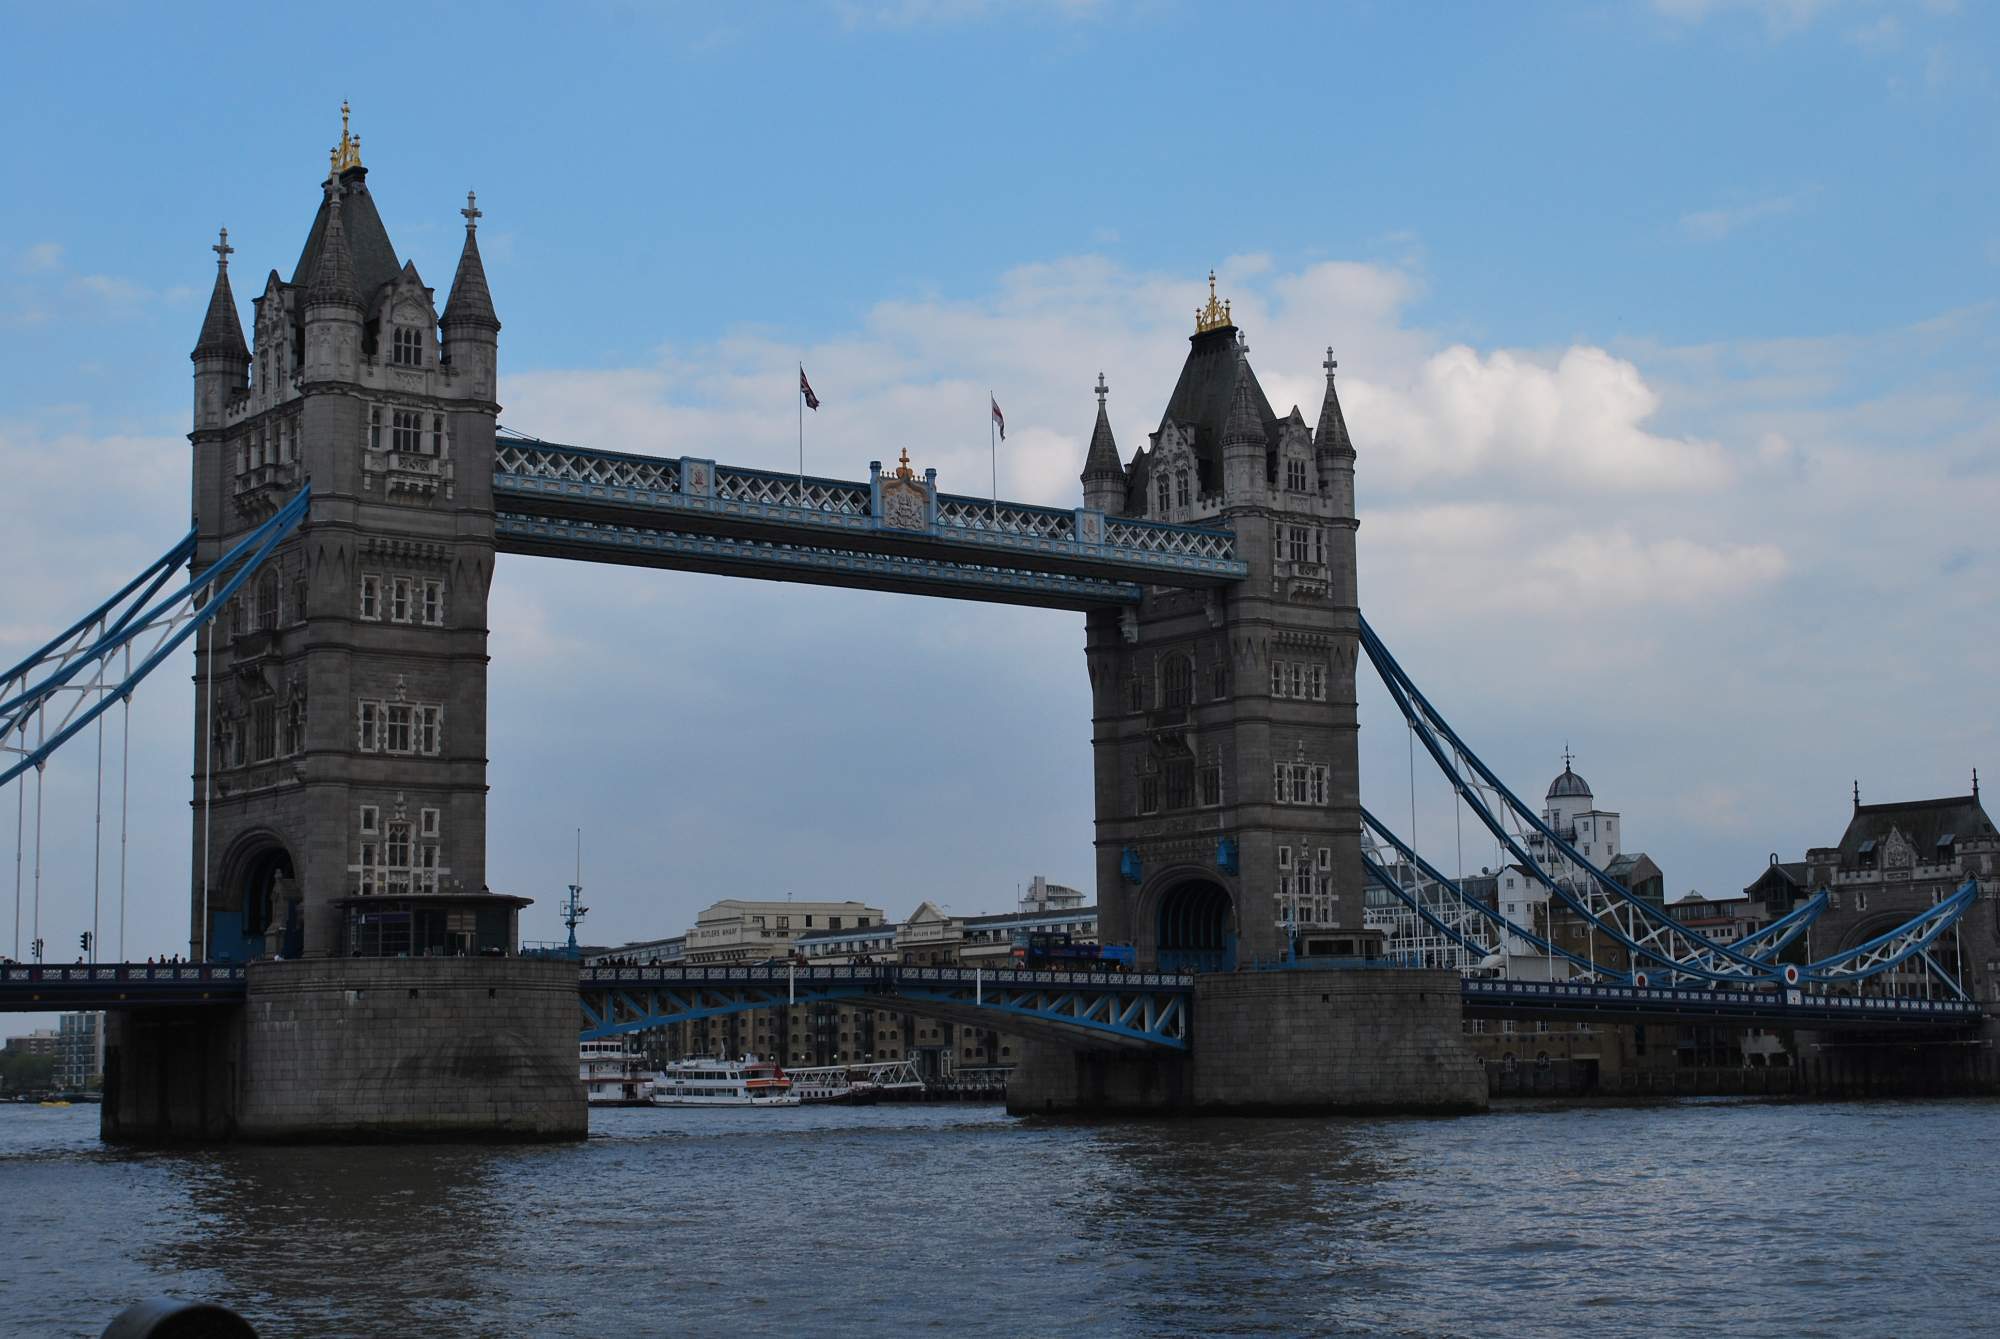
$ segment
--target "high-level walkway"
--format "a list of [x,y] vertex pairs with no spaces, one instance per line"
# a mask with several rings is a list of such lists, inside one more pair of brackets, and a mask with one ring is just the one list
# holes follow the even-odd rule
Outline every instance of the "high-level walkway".
[[845,481],[743,468],[695,458],[662,458],[503,436],[497,442],[494,482],[497,547],[507,552],[1080,610],[1139,603],[1142,584],[1209,588],[1244,579],[1249,571],[1229,530],[1116,517],[1083,508],[1068,509],[937,493],[934,471],[884,470],[875,462],[867,480]]

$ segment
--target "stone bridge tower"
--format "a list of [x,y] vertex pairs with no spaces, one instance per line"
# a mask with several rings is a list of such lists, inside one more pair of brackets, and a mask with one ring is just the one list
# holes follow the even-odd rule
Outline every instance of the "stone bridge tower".
[[229,281],[226,231],[213,293],[194,353],[193,511],[199,534],[196,570],[204,569],[309,481],[313,498],[304,524],[196,643],[191,951],[214,959],[512,947],[516,899],[485,897],[487,599],[495,554],[492,498],[498,329],[475,236],[479,212],[468,195],[463,250],[442,320],[415,265],[400,261],[378,214],[344,106],[342,131],[307,239],[288,282],[273,269],[253,303],[252,341],[245,342]]
[[1138,609],[1088,614],[1087,659],[1092,686],[1098,895],[1102,938],[1136,945],[1141,961],[1201,971],[1284,957],[1297,926],[1297,952],[1317,956],[1366,953],[1376,937],[1363,930],[1355,670],[1358,647],[1353,450],[1335,391],[1332,353],[1316,432],[1296,409],[1277,417],[1249,364],[1248,350],[1210,275],[1210,293],[1169,403],[1147,446],[1122,463],[1105,410],[1101,376],[1097,419],[1082,476],[1085,505],[1110,515],[1228,528],[1250,569],[1248,580],[1214,593],[1148,587]]

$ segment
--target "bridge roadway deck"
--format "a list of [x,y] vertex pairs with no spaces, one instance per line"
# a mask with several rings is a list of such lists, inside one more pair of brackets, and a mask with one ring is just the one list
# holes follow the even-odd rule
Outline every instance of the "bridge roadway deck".
[[1244,579],[1249,572],[1228,530],[937,493],[930,477],[904,485],[874,469],[866,481],[836,480],[741,468],[695,458],[660,458],[503,436],[498,445],[494,482],[497,545],[507,552],[1073,609],[1135,604],[1143,584],[1211,588]]
[[[600,1036],[718,1014],[823,999],[900,1008],[921,1003],[919,1011],[987,1026],[1011,1026],[996,1015],[1013,1013],[1017,1023],[1122,1030],[1133,1043],[1158,1045],[1184,1033],[1195,978],[1181,974],[1018,971],[884,965],[842,967],[583,967],[578,977],[581,998],[623,996],[614,1012],[599,1014]],[[1724,990],[1468,979],[1460,986],[1465,1017],[1685,1024],[1714,1023],[1793,1028],[1863,1030],[1980,1026],[1989,1015],[1974,1002],[1812,994],[1795,991]],[[240,1004],[247,994],[247,967],[239,963],[8,965],[0,966],[0,1013]],[[1141,997],[1155,1000],[1150,1019]]]
[[1463,1015],[1468,1018],[1551,1019],[1648,1023],[1731,1023],[1794,1028],[1835,1029],[1904,1029],[1914,1026],[1976,1027],[1987,1017],[1981,1005],[1965,1001],[1813,994],[1798,990],[1731,990],[1631,986],[1611,984],[1467,979],[1461,985]]

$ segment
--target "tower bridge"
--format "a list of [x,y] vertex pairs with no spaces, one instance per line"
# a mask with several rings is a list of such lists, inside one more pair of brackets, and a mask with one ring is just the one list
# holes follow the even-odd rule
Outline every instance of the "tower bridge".
[[[5,973],[0,1006],[74,988],[116,996],[107,1134],[401,1132],[573,1137],[584,1119],[571,1065],[578,1018],[595,1033],[769,1003],[776,979],[575,978],[575,966],[514,958],[522,899],[486,892],[487,705],[488,599],[506,553],[1081,611],[1090,691],[1099,934],[1136,950],[1138,981],[926,976],[895,968],[807,982],[809,989],[951,1014],[1011,1014],[1013,1027],[1114,1058],[1081,1066],[1044,1048],[1023,1065],[1037,1104],[1212,1105],[1479,1107],[1485,1082],[1458,1035],[1462,1010],[1550,1008],[1546,997],[1505,997],[1446,970],[1396,970],[1364,913],[1370,881],[1469,954],[1507,935],[1544,946],[1402,846],[1391,869],[1376,841],[1397,841],[1360,806],[1355,676],[1366,658],[1464,805],[1623,956],[1582,983],[1612,993],[1564,1007],[1700,1012],[1693,993],[1826,992],[1900,970],[1933,971],[1960,1005],[1922,1018],[1962,1025],[1978,1011],[1932,952],[1980,889],[1803,963],[1785,938],[1728,946],[1664,922],[1526,809],[1451,727],[1361,617],[1356,575],[1355,452],[1328,349],[1316,419],[1271,406],[1214,276],[1156,430],[1128,454],[1113,437],[1102,375],[1075,507],[950,494],[904,450],[860,479],[822,478],[729,464],[711,443],[569,445],[499,427],[499,318],[482,263],[477,198],[467,195],[461,251],[444,305],[391,242],[344,120],[297,263],[262,280],[246,338],[232,287],[226,231],[193,359],[192,535],[145,575],[0,680],[0,735],[20,783],[188,637],[195,642],[189,946],[206,976]],[[145,1105],[182,1063],[210,1076],[185,1103]],[[429,1074],[445,1063],[492,1083],[418,1083],[385,1096],[386,1074]],[[315,1083],[316,1103],[273,1103],[271,1092]],[[1851,1015],[1914,1022],[1917,1014],[1861,1004]],[[153,599],[183,561],[187,587]],[[249,1009],[207,1009],[233,990]]]

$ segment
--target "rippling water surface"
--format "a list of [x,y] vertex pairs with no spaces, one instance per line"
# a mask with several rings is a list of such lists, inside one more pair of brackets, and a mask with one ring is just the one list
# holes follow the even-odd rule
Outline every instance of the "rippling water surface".
[[1520,1110],[1455,1120],[1219,1120],[1084,1124],[1013,1121],[994,1108],[891,1106],[780,1111],[620,1110],[593,1113],[591,1139],[573,1147],[288,1148],[133,1154],[98,1144],[95,1108],[0,1107],[0,1334],[93,1336],[129,1300],[155,1293],[220,1300],[250,1316],[264,1336],[772,1334],[1121,1335],[1933,1334],[1987,1332],[2000,1300],[1988,1244],[2000,1207],[1993,1155],[2000,1105],[1970,1101],[1824,1106],[1690,1102],[1642,1109]]

